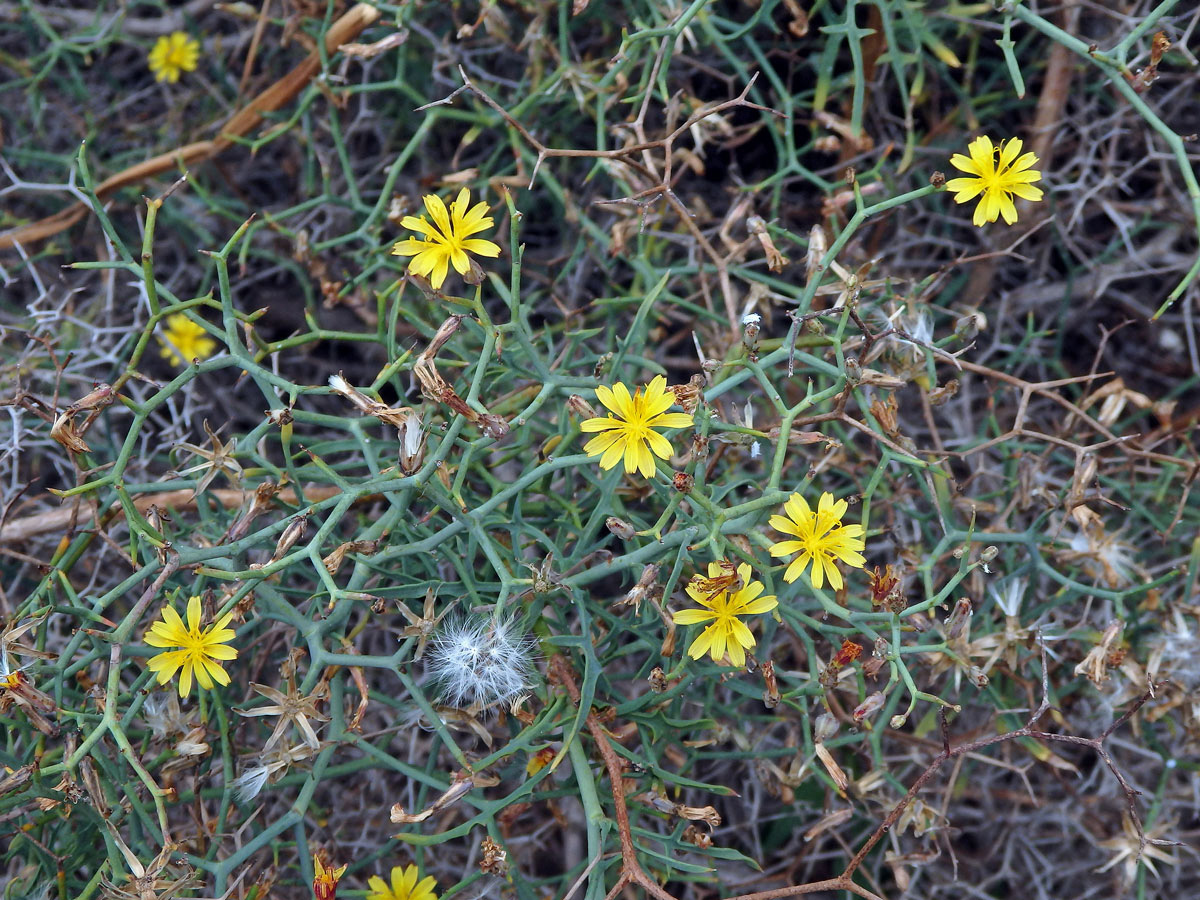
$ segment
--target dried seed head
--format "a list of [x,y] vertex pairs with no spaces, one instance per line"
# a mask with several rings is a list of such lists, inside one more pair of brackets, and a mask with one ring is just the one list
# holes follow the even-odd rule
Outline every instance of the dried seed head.
[[449,706],[485,708],[508,701],[527,691],[533,675],[536,643],[524,633],[512,618],[495,622],[489,618],[472,616],[448,621],[435,633],[426,655],[426,672],[441,687],[440,701]]

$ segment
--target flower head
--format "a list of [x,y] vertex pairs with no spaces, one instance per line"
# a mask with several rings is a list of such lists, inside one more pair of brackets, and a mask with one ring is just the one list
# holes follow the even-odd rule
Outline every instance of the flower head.
[[409,269],[417,275],[428,276],[431,284],[436,289],[440,289],[445,280],[450,263],[461,276],[470,272],[471,262],[468,253],[491,258],[499,257],[500,247],[491,241],[469,237],[492,226],[494,221],[487,213],[487,204],[481,201],[468,210],[470,189],[463,187],[448,209],[437,195],[426,195],[423,199],[425,207],[433,222],[429,223],[425,217],[405,216],[401,222],[402,227],[418,232],[422,237],[408,238],[393,245],[392,255],[413,256]]
[[217,346],[217,342],[207,334],[203,327],[194,322],[182,313],[175,313],[166,318],[166,334],[157,337],[162,346],[160,353],[163,358],[169,359],[179,366],[189,365],[193,359],[206,359],[212,355]]
[[231,680],[218,661],[235,659],[239,651],[225,644],[236,636],[234,631],[225,627],[232,618],[233,612],[227,613],[207,628],[200,629],[201,603],[199,596],[193,596],[187,601],[187,626],[172,607],[167,606],[162,609],[162,620],[152,624],[144,639],[146,644],[158,648],[178,647],[178,649],[160,653],[149,660],[148,668],[157,674],[158,684],[165,684],[182,668],[178,690],[181,697],[190,694],[193,676],[202,689],[213,689],[214,682],[227,686]]
[[783,557],[799,551],[799,556],[791,562],[784,575],[784,580],[790,583],[797,580],[812,560],[811,580],[814,588],[820,589],[826,577],[834,590],[842,588],[843,579],[835,563],[835,559],[855,568],[862,568],[866,562],[860,552],[865,548],[862,525],[842,525],[841,521],[849,506],[845,500],[834,500],[832,493],[824,492],[821,496],[815,514],[800,493],[793,493],[784,506],[785,516],[775,515],[770,518],[770,527],[798,539],[777,542],[768,549],[772,557]]
[[185,32],[176,31],[168,35],[159,37],[150,52],[148,59],[149,66],[157,81],[177,82],[182,72],[196,70],[198,62],[200,47],[197,41]]
[[313,891],[317,900],[336,900],[338,882],[347,867],[347,863],[335,868],[325,866],[318,855],[314,854],[313,859],[314,872]]
[[1016,137],[996,147],[988,136],[980,136],[968,145],[969,157],[955,153],[950,160],[951,164],[969,175],[946,182],[946,189],[955,192],[956,203],[966,203],[983,193],[973,217],[973,224],[980,227],[1002,216],[1007,224],[1014,224],[1018,218],[1012,195],[1031,201],[1041,200],[1043,192],[1032,184],[1042,179],[1040,172],[1029,168],[1039,161],[1033,152],[1021,154],[1023,143]]
[[514,699],[526,691],[533,672],[533,662],[536,645],[512,620],[495,621],[487,617],[466,617],[447,621],[435,634],[426,657],[426,669],[433,681],[441,685],[440,701],[448,705],[484,707]]
[[673,623],[686,625],[712,622],[688,647],[688,655],[697,660],[707,652],[715,662],[720,662],[727,652],[733,664],[740,667],[745,665],[745,650],[757,644],[752,632],[738,617],[768,612],[778,605],[775,595],[760,596],[764,589],[763,583],[751,580],[751,567],[744,563],[737,567],[737,575],[742,587],[734,589],[723,587],[714,592],[706,590],[706,582],[722,575],[723,569],[720,562],[713,562],[708,565],[709,580],[697,575],[686,587],[687,594],[701,607],[697,609],[686,609],[674,612]]
[[390,870],[390,887],[380,876],[372,876],[367,880],[370,889],[365,900],[437,900],[437,896],[433,889],[437,883],[433,876],[428,876],[418,881],[418,870],[416,865],[411,864],[406,867],[396,866]]
[[654,429],[686,427],[693,424],[693,416],[687,413],[666,413],[676,401],[675,395],[667,390],[665,376],[655,376],[643,393],[640,388],[631,396],[627,387],[618,381],[612,388],[601,386],[596,388],[597,399],[615,415],[586,419],[580,425],[582,432],[600,432],[585,444],[584,451],[590,456],[601,455],[600,467],[605,470],[615,467],[623,457],[626,473],[640,472],[645,478],[652,478],[655,472],[654,456],[669,460],[673,452],[670,442]]

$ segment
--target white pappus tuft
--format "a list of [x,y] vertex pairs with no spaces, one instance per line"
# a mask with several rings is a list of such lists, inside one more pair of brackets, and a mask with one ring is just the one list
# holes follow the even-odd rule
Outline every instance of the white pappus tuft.
[[460,617],[444,622],[434,635],[426,654],[426,672],[440,688],[439,702],[456,707],[470,706],[481,709],[513,699],[527,691],[533,674],[537,644],[511,618],[495,622],[489,617]]

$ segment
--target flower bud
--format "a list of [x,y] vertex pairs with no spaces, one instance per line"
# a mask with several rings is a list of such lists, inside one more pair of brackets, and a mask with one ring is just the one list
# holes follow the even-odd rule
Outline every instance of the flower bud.
[[595,410],[584,398],[577,394],[572,394],[567,399],[566,404],[568,411],[572,414],[581,418],[586,419],[594,418],[598,417]]
[[816,720],[813,736],[815,742],[824,742],[835,736],[838,732],[840,725],[836,717],[829,713],[822,713]]
[[605,525],[612,534],[624,541],[632,540],[637,532],[631,524],[615,516],[611,516],[606,519]]
[[884,695],[880,692],[874,692],[866,697],[852,712],[852,718],[855,723],[859,723],[879,710],[884,704],[885,700]]

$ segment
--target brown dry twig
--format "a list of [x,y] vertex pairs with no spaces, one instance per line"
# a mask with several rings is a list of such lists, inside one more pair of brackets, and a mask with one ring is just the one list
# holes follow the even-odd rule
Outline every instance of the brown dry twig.
[[[622,857],[621,873],[613,887],[606,895],[605,900],[611,900],[627,885],[635,884],[644,888],[649,894],[662,900],[676,900],[673,896],[658,884],[640,865],[634,844],[623,783],[622,762],[612,746],[610,737],[594,712],[589,710],[586,723],[600,753],[610,780]],[[579,704],[580,693],[570,666],[562,655],[556,655],[550,660],[549,671],[550,679],[563,685],[574,704]]]
[[1114,776],[1126,798],[1129,815],[1139,837],[1139,851],[1148,844],[1175,846],[1175,842],[1147,838],[1137,812],[1136,798],[1140,792],[1131,786],[1114,762],[1104,746],[1108,738],[1121,727],[1152,697],[1158,685],[1153,685],[1118,718],[1096,738],[1091,738],[1040,731],[1034,726],[1051,708],[1048,680],[1048,667],[1044,644],[1040,643],[1042,672],[1042,701],[1023,727],[1013,731],[951,746],[945,708],[939,711],[942,727],[942,752],[932,760],[903,797],[858,849],[842,873],[835,878],[736,896],[727,900],[769,900],[835,890],[845,890],[871,900],[882,900],[877,894],[854,882],[853,878],[868,854],[891,829],[943,765],[964,756],[976,754],[988,747],[1021,738],[1072,744],[1093,749]]
[[[784,118],[784,113],[749,101],[747,97],[757,78],[753,76],[737,97],[702,107],[676,125],[674,107],[668,107],[665,135],[652,140],[645,133],[645,118],[651,92],[647,90],[638,116],[630,126],[636,142],[614,150],[595,150],[548,147],[540,141],[519,121],[473,82],[460,65],[459,71],[464,84],[442,99],[419,107],[417,111],[450,103],[461,93],[469,91],[500,116],[536,151],[537,157],[530,178],[531,188],[543,160],[554,157],[607,159],[620,162],[653,183],[630,196],[595,202],[599,204],[625,203],[634,205],[643,216],[647,207],[661,197],[674,210],[716,269],[730,325],[734,332],[738,331],[737,303],[728,270],[732,257],[720,254],[696,223],[692,214],[674,192],[674,142],[702,120],[734,107],[746,107]],[[666,44],[665,39],[655,64],[655,73],[660,65]],[[661,151],[662,159],[658,162],[650,155],[652,151]],[[653,84],[656,76],[652,73],[648,83]]]
[[[101,182],[94,191],[97,201],[126,186],[140,183],[163,172],[176,168],[184,169],[209,160],[233,146],[235,141],[262,123],[267,114],[279,109],[299,94],[321,71],[321,56],[315,48],[299,65],[259,94],[226,122],[215,139],[195,142],[158,155],[120,171]],[[0,250],[10,249],[18,244],[26,245],[52,237],[79,221],[89,212],[90,207],[81,200],[50,216],[0,233]],[[370,4],[358,3],[330,26],[325,39],[325,51],[331,55],[379,18],[380,12]]]

